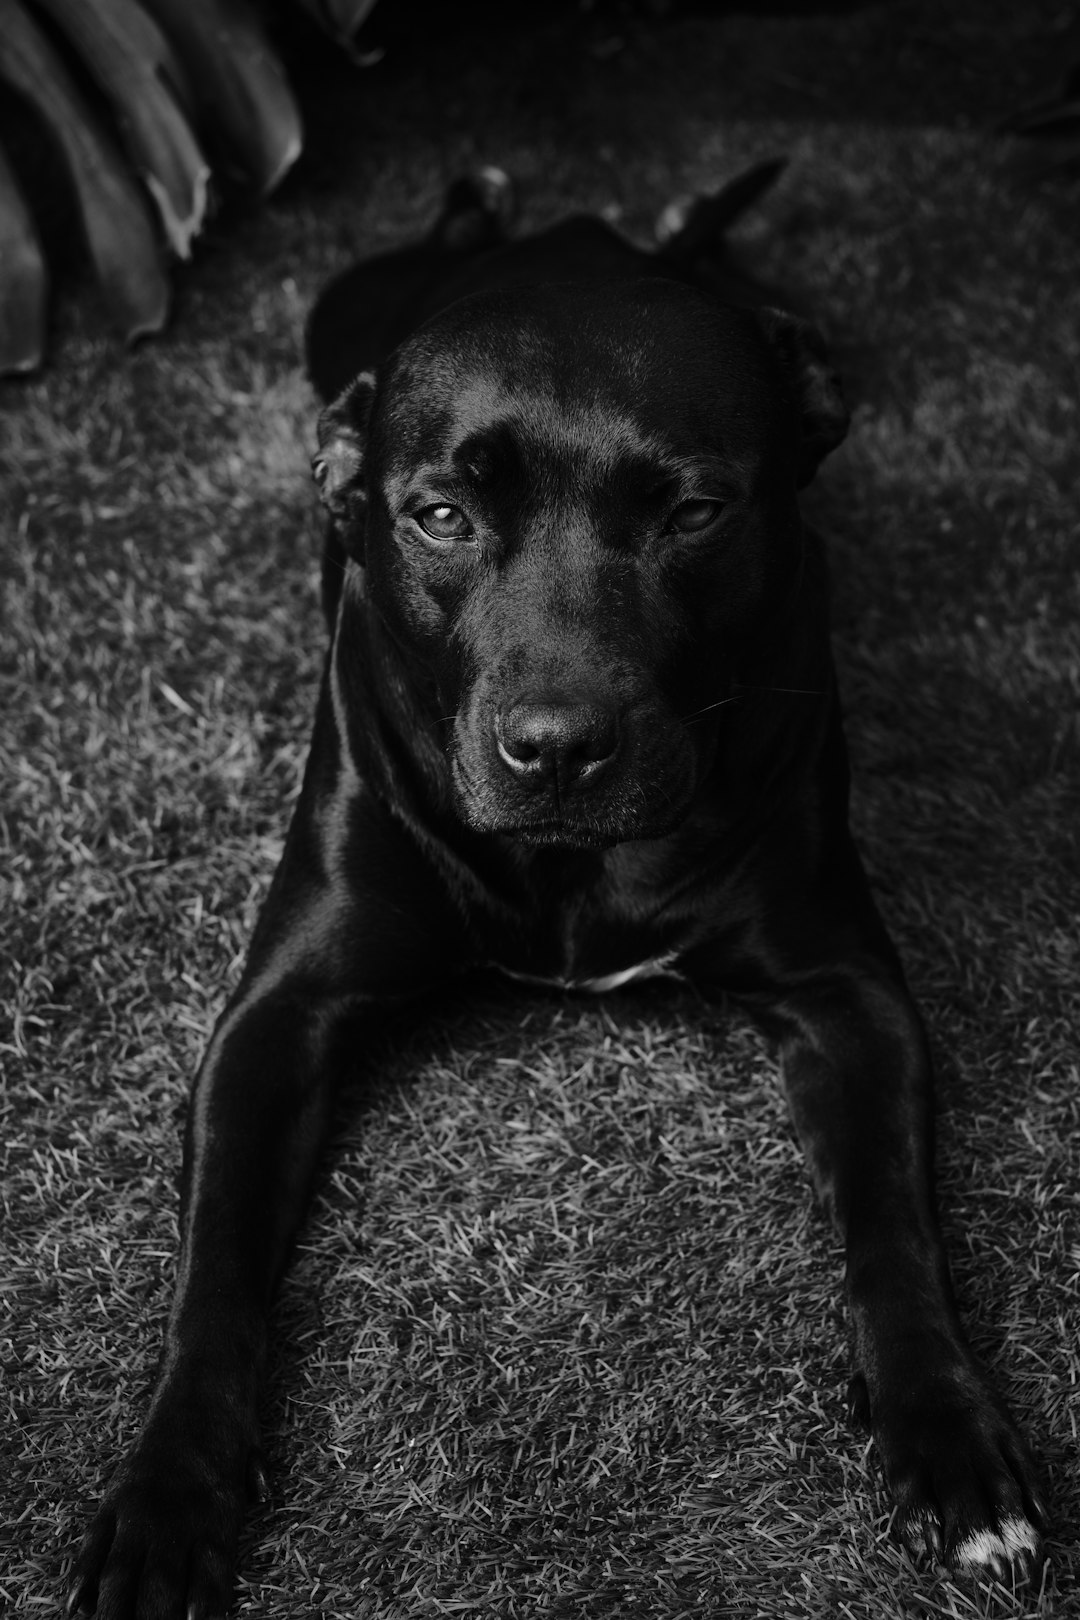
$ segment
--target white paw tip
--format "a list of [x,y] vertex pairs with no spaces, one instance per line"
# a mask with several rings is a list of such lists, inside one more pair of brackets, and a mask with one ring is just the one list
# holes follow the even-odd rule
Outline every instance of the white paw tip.
[[957,1546],[956,1563],[959,1568],[975,1572],[988,1569],[1000,1574],[1014,1561],[1033,1558],[1039,1553],[1040,1541],[1037,1531],[1025,1518],[1011,1517],[1002,1522],[997,1530],[983,1529],[968,1536]]

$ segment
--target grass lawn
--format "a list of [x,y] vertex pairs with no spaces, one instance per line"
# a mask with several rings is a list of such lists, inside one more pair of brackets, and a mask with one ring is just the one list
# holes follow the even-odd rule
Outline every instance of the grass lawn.
[[453,31],[366,74],[307,68],[311,148],[280,194],[262,211],[222,218],[182,283],[173,332],[127,356],[103,340],[81,304],[63,305],[48,375],[3,389],[0,662],[0,915],[4,916],[0,1110],[3,1288],[0,1298],[0,1610],[20,1617],[57,1614],[63,1568],[105,1474],[138,1422],[173,1278],[180,1135],[189,1080],[267,888],[297,788],[325,639],[316,595],[320,523],[307,473],[315,409],[299,348],[304,314],[328,274],[425,226],[447,179],[477,161],[498,161],[521,180],[527,226],[578,208],[604,209],[638,237],[672,195],[714,186],[756,159],[788,153],[787,174],[739,236],[747,259],[820,319],[847,375],[854,430],[807,496],[813,518],[833,540],[838,654],[855,768],[855,827],[939,1054],[939,1179],[958,1292],[975,1342],[1033,1439],[1054,1516],[1044,1588],[1012,1596],[915,1566],[893,1545],[876,1459],[844,1413],[849,1360],[837,1245],[812,1200],[769,1057],[749,1027],[675,989],[578,1000],[479,986],[476,1000],[392,1025],[355,1095],[281,1300],[264,1421],[274,1493],[246,1530],[239,1610],[260,1616],[773,1617],[1079,1616],[1080,672],[1078,174],[1021,167],[991,122],[1053,83],[1077,48],[1060,0],[899,3],[840,19],[553,17],[517,39]]

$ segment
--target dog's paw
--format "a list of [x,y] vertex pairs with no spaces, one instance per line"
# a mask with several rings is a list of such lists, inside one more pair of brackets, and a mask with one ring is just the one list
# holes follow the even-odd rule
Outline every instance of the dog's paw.
[[958,1573],[1015,1584],[1029,1580],[1042,1565],[1044,1516],[1027,1447],[1002,1406],[975,1375],[969,1374],[945,1394],[939,1390],[924,1403],[872,1414],[872,1428],[896,1505],[895,1526],[908,1552],[941,1561]]
[[146,1431],[114,1475],[76,1556],[67,1604],[68,1615],[95,1614],[102,1620],[161,1620],[174,1616],[189,1620],[218,1620],[229,1609],[240,1526],[248,1499],[262,1500],[267,1490],[261,1459],[250,1445],[223,1444],[220,1431],[204,1450],[174,1427],[172,1444],[159,1429]]

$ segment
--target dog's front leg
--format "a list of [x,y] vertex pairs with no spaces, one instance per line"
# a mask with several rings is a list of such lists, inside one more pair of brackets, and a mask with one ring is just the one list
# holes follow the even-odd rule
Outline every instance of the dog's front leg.
[[[364,1007],[436,976],[451,909],[405,833],[340,767],[324,708],[300,805],[238,990],[216,1026],[195,1085],[186,1137],[178,1281],[152,1401],[144,1426],[116,1472],[79,1552],[69,1606],[112,1620],[214,1620],[229,1607],[239,1528],[248,1497],[263,1490],[257,1443],[257,1400],[271,1298],[302,1214],[333,1103],[334,1050],[348,1022],[350,1045]],[[459,944],[445,954],[460,965],[465,953]]]
[[1022,1578],[1039,1562],[1042,1515],[1028,1449],[967,1343],[954,1303],[932,1188],[932,1076],[926,1036],[851,852],[848,889],[855,914],[838,918],[835,888],[825,904],[772,928],[769,946],[740,974],[744,983],[772,981],[748,999],[778,1041],[788,1102],[820,1196],[843,1238],[856,1353],[852,1408],[871,1428],[895,1502],[897,1530],[910,1552],[935,1554],[954,1567],[985,1575]]
[[896,1504],[898,1532],[910,1551],[934,1554],[956,1568],[1000,1576],[1028,1573],[1040,1551],[1034,1474],[1026,1446],[967,1344],[954,1303],[932,1195],[930,1066],[922,1024],[904,989],[879,962],[860,962],[787,993],[782,1003],[789,1027],[781,1043],[785,1083],[794,1119],[820,1193],[845,1239],[848,1294],[855,1335],[856,1373],[852,1386],[853,1409],[871,1427]]
[[218,1026],[195,1086],[185,1153],[186,1192],[178,1283],[149,1414],[139,1436],[114,1476],[80,1552],[70,1607],[93,1609],[108,1620],[151,1620],[173,1614],[194,1620],[223,1613],[228,1605],[239,1526],[248,1497],[262,1492],[257,1446],[257,1393],[265,1349],[268,1305],[290,1239],[298,1223],[329,1108],[328,1056],[335,1011],[325,998],[299,990],[259,995],[257,987],[236,1001]]

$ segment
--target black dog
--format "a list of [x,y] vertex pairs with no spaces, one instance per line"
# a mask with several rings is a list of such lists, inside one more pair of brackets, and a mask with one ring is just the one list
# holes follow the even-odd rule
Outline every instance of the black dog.
[[[709,247],[724,219],[767,175],[697,210],[663,254],[640,254],[596,220],[575,220],[516,245],[500,246],[505,186],[492,174],[456,188],[434,233],[422,246],[350,273],[322,300],[309,332],[312,376],[326,395],[348,387],[321,416],[315,475],[332,520],[325,589],[334,629],[303,791],[242,980],[216,1027],[196,1085],[187,1135],[180,1275],[150,1414],[82,1545],[71,1602],[114,1620],[207,1620],[227,1607],[244,1498],[263,1489],[255,1411],[271,1299],[303,1206],[331,1109],[335,1052],[380,1003],[485,965],[559,985],[601,988],[664,968],[740,997],[778,1041],[791,1108],[818,1190],[844,1238],[856,1349],[855,1406],[872,1424],[906,1544],[981,1573],[1024,1575],[1039,1559],[1041,1513],[1025,1446],[967,1346],[953,1302],[931,1194],[931,1077],[925,1037],[847,830],[847,761],[828,642],[825,572],[819,542],[801,523],[796,492],[845,433],[847,415],[818,338],[792,315],[722,303],[702,279],[750,301],[754,291]],[[777,688],[818,695],[795,706],[776,697]]]

